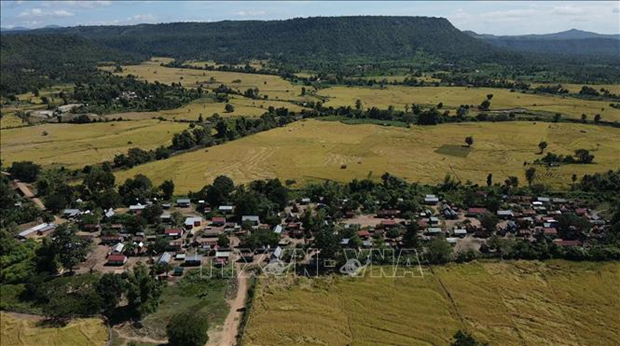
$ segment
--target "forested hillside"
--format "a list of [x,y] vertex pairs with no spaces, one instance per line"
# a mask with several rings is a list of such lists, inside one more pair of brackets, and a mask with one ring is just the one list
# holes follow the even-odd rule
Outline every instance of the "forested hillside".
[[334,60],[394,59],[399,60],[410,58],[421,51],[443,60],[452,61],[470,60],[475,61],[497,61],[500,57],[513,56],[468,36],[457,29],[445,18],[411,17],[319,17],[276,21],[227,21],[211,23],[176,23],[151,25],[80,27],[33,31],[29,34],[44,33],[57,33],[74,34],[91,39],[108,47],[144,54],[176,57],[183,59],[237,60],[247,58],[274,58],[296,61],[303,59]]
[[8,92],[21,93],[45,87],[61,81],[65,82],[86,81],[95,69],[95,63],[103,61],[139,61],[145,57],[133,53],[120,51],[102,46],[82,37],[60,34],[29,35],[25,34],[3,34],[0,41],[0,49],[2,53],[0,57],[0,89],[4,95]]
[[[620,41],[609,38],[595,38],[584,40],[555,40],[551,41],[498,39],[464,33],[443,18],[358,16],[354,17],[323,17],[270,21],[226,21],[210,23],[188,23],[146,24],[130,26],[83,26],[63,28],[47,28],[22,32],[2,32],[2,76],[0,92],[4,95],[19,93],[59,81],[68,82],[82,81],[94,71],[96,62],[134,62],[154,56],[172,57],[181,60],[213,60],[226,63],[246,62],[251,59],[265,59],[281,69],[290,70],[301,69],[345,75],[359,72],[358,66],[385,64],[391,68],[419,68],[423,66],[442,70],[459,68],[478,69],[484,64],[500,66],[505,73],[518,73],[528,75],[544,69],[558,71],[577,80],[587,80],[603,75],[612,80],[620,74],[617,52],[620,48]],[[612,64],[613,68],[586,67],[583,63]]]

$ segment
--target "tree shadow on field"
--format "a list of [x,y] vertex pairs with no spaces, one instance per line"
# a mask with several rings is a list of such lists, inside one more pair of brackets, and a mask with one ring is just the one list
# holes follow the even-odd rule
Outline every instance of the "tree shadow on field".
[[472,147],[459,145],[451,145],[447,144],[441,146],[434,151],[437,153],[443,155],[453,156],[455,157],[466,158],[473,149]]

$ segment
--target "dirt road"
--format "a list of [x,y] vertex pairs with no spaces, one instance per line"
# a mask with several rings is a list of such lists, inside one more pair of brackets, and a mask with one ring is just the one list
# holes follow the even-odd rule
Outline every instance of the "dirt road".
[[[239,258],[236,255],[234,259],[238,275],[237,282],[237,291],[235,297],[229,300],[228,303],[230,307],[229,313],[227,316],[221,329],[214,332],[206,346],[233,346],[237,344],[236,337],[239,331],[239,328],[247,295],[248,285],[248,276],[242,273],[242,263],[236,263]],[[231,246],[238,246],[239,241],[236,237],[231,240]]]

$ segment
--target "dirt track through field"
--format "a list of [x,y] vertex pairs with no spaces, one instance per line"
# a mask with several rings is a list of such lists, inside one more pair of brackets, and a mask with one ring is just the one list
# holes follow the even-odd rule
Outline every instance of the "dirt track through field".
[[[237,291],[235,297],[228,300],[228,302],[230,309],[228,314],[221,329],[213,332],[207,345],[208,346],[233,346],[237,344],[236,338],[239,332],[239,328],[247,295],[248,285],[248,276],[242,273],[242,263],[236,263],[239,257],[235,257],[234,259],[238,275],[237,280]],[[234,237],[231,242],[231,246],[237,246],[240,240]]]

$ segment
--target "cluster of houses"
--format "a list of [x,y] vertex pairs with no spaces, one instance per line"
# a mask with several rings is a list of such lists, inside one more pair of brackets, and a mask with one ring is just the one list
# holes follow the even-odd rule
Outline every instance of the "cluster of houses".
[[[141,257],[141,261],[148,260],[155,264],[167,264],[174,267],[174,275],[182,275],[184,267],[198,266],[210,262],[216,266],[223,267],[236,260],[254,261],[254,252],[248,251],[234,254],[228,246],[220,246],[218,241],[222,235],[240,237],[254,230],[267,228],[279,236],[280,241],[277,247],[258,249],[270,253],[268,261],[281,261],[286,248],[299,239],[307,237],[300,218],[304,211],[319,209],[326,206],[319,203],[312,203],[309,198],[303,198],[286,208],[282,215],[281,223],[274,226],[262,224],[258,215],[245,215],[238,219],[234,217],[235,206],[223,205],[212,209],[202,201],[197,201],[197,208],[201,213],[194,211],[191,199],[177,199],[175,204],[162,204],[161,225],[158,229],[129,234],[123,225],[106,221],[119,213],[128,212],[139,216],[147,205],[138,204],[130,206],[127,210],[105,210],[100,223],[86,224],[81,223],[79,236],[94,240],[97,245],[107,247],[103,259],[108,267],[126,266],[132,257]],[[380,209],[374,216],[372,225],[355,223],[356,211],[347,211],[345,215],[350,219],[341,226],[357,235],[362,242],[352,242],[350,237],[340,239],[341,247],[360,246],[364,248],[372,247],[375,239],[381,239],[386,246],[401,247],[405,228],[409,222],[416,222],[420,238],[428,240],[443,234],[449,243],[455,245],[467,238],[487,237],[489,232],[483,232],[479,218],[490,212],[484,207],[459,208],[435,195],[428,194],[423,197],[424,208],[416,214],[414,220],[404,219],[399,209]],[[559,237],[556,217],[564,213],[573,213],[588,220],[593,225],[587,237],[596,237],[604,232],[607,222],[580,201],[546,197],[506,196],[502,202],[503,208],[494,213],[499,221],[495,234],[502,235],[510,234],[532,240],[539,234],[550,236],[559,246],[582,246],[582,240],[566,240]],[[55,223],[43,223],[24,230],[18,234],[19,239],[48,235],[56,228]],[[86,214],[91,212],[77,209],[65,209],[60,215],[69,222],[78,222]],[[183,224],[173,224],[172,208],[184,216]],[[165,239],[165,250],[160,252],[153,251],[154,245],[159,239]]]
[[[538,235],[543,234],[553,239],[557,245],[567,247],[583,245],[581,240],[566,240],[559,237],[557,217],[565,213],[572,213],[589,221],[592,227],[586,238],[599,237],[604,231],[607,222],[596,213],[589,209],[587,204],[581,201],[562,198],[548,197],[514,196],[504,196],[502,205],[506,208],[491,212],[483,207],[472,207],[462,210],[445,201],[440,201],[435,195],[425,195],[424,202],[429,209],[419,215],[418,224],[419,228],[423,230],[425,235],[445,234],[449,243],[456,244],[459,238],[463,238],[469,234],[479,237],[489,236],[489,232],[484,232],[478,218],[489,213],[495,214],[499,221],[497,235],[504,235],[509,234],[533,241]],[[440,227],[440,220],[438,216],[442,218]]]

